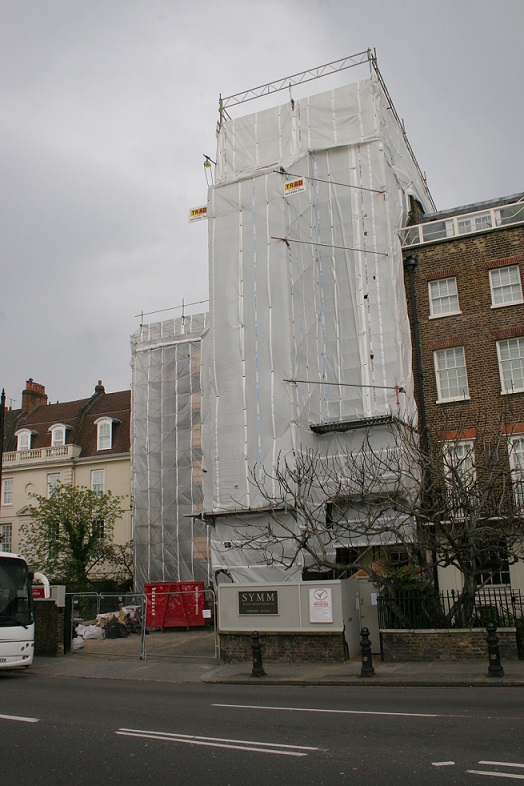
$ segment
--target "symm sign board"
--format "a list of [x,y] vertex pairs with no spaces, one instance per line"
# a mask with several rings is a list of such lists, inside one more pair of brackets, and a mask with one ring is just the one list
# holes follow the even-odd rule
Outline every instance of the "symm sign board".
[[261,590],[257,591],[238,591],[238,603],[239,615],[278,615],[278,592],[274,590]]

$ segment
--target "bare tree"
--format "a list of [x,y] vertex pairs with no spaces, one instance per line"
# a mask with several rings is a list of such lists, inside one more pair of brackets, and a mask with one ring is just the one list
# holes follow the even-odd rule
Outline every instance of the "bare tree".
[[393,418],[379,440],[373,428],[364,432],[357,450],[346,449],[330,456],[310,449],[298,449],[285,456],[281,455],[275,468],[255,467],[250,477],[267,505],[267,521],[255,527],[246,516],[240,516],[242,523],[235,530],[236,547],[258,550],[261,562],[291,567],[300,562],[311,569],[350,574],[360,570],[388,591],[392,591],[398,576],[390,557],[403,552],[408,564],[407,572],[420,588],[433,586],[436,568],[455,567],[462,575],[462,587],[458,587],[457,605],[469,617],[476,592],[497,569],[523,558],[522,472],[510,460],[511,443],[503,425],[478,423],[476,429],[443,430],[422,442],[414,425]]

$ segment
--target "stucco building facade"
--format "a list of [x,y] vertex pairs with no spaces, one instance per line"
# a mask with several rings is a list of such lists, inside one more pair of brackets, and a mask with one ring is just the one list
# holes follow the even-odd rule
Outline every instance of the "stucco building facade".
[[123,516],[115,524],[114,543],[123,544],[131,540],[130,455],[130,390],[107,394],[101,382],[97,384],[91,397],[71,402],[49,404],[44,386],[29,379],[22,394],[22,405],[20,409],[9,409],[4,414],[4,428],[0,520],[1,550],[15,552],[19,550],[21,524],[30,518],[35,495],[47,496],[58,483],[85,487],[123,497],[121,506],[124,510]]

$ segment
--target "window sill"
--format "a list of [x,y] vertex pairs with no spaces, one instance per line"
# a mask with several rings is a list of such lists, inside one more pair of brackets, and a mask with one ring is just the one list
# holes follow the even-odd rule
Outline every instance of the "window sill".
[[454,398],[443,399],[439,399],[434,403],[438,404],[457,403],[469,401],[471,400],[469,395],[467,396],[462,396]]
[[488,590],[500,588],[506,588],[506,589],[511,587],[511,581],[506,583],[497,583],[481,585],[477,585],[477,593],[482,593],[484,590]]
[[504,396],[505,395],[511,395],[515,394],[524,393],[524,387],[519,389],[505,390],[501,390],[500,395]]
[[508,302],[506,303],[495,304],[491,303],[491,309],[497,309],[518,305],[523,305],[524,303],[524,299],[520,299],[522,300]]
[[460,309],[459,311],[451,312],[447,312],[443,314],[430,314],[429,319],[429,320],[433,320],[440,319],[447,317],[461,315],[462,311]]

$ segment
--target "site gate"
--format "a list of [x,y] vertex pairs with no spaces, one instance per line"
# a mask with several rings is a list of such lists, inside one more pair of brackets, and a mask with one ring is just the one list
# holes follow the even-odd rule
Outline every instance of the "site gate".
[[66,605],[71,616],[70,637],[70,649],[72,653],[81,652],[106,656],[149,658],[194,659],[217,660],[218,644],[216,621],[216,599],[214,589],[192,586],[196,583],[162,583],[145,585],[143,593],[67,593]]

